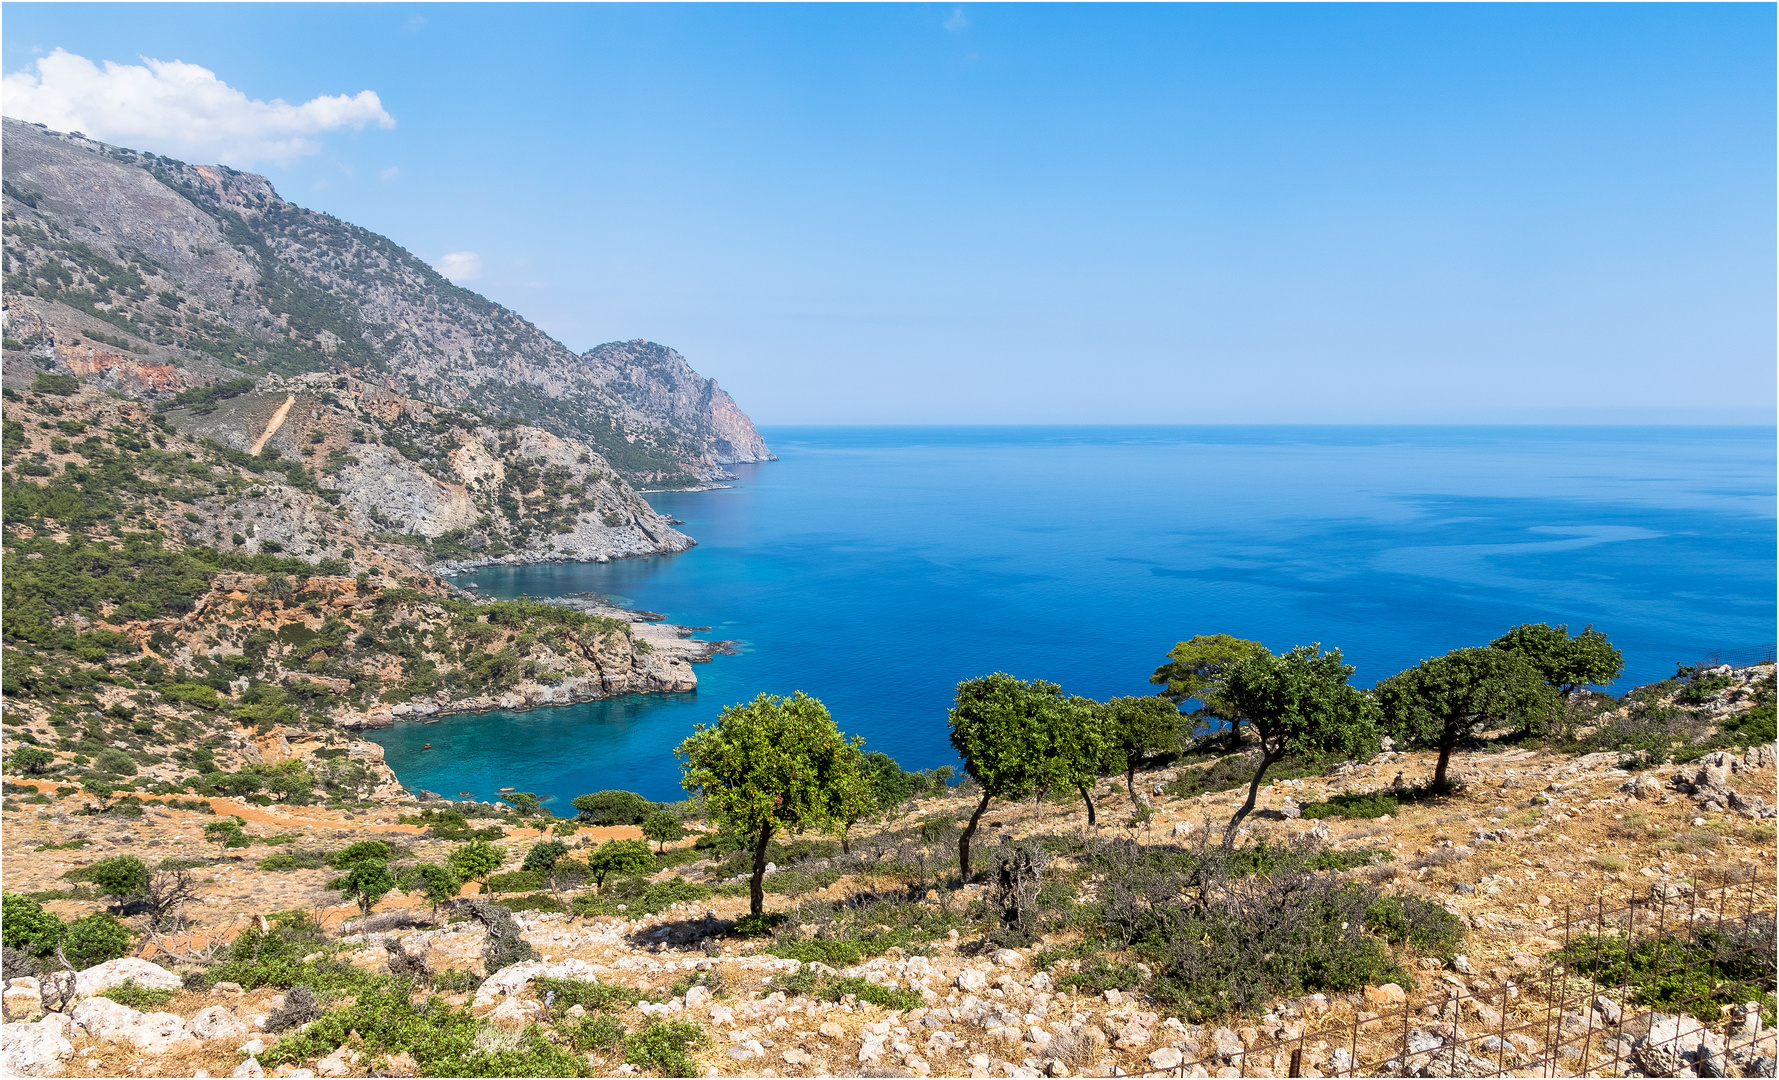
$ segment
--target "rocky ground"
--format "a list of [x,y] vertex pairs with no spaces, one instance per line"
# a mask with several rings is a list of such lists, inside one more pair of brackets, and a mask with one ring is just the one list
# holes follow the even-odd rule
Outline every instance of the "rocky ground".
[[[1385,849],[1396,859],[1347,872],[1397,894],[1430,897],[1462,918],[1468,931],[1462,954],[1449,962],[1406,955],[1415,984],[1277,1001],[1264,1014],[1198,1026],[1134,993],[1067,992],[1057,985],[1081,960],[1033,961],[1069,935],[1023,949],[980,950],[955,934],[889,951],[838,973],[918,994],[922,1006],[893,1012],[848,996],[825,1002],[774,987],[802,966],[724,932],[746,909],[745,896],[719,896],[635,920],[524,912],[517,919],[540,960],[498,970],[474,990],[446,996],[501,1029],[549,1021],[534,977],[571,978],[627,987],[639,1001],[616,1015],[632,1031],[656,1017],[694,1022],[710,1039],[692,1052],[699,1071],[714,1075],[1114,1075],[1175,1068],[1187,1075],[1285,1075],[1298,1048],[1303,1076],[1401,1072],[1406,1040],[1409,1070],[1428,1075],[1479,1075],[1482,1064],[1525,1075],[1772,1075],[1773,1029],[1737,1013],[1708,1028],[1687,1017],[1664,1016],[1608,993],[1594,999],[1550,976],[1549,959],[1588,911],[1639,903],[1669,919],[1713,919],[1718,910],[1773,909],[1775,771],[1772,745],[1641,771],[1620,769],[1617,754],[1568,755],[1496,744],[1455,758],[1462,790],[1373,820],[1303,820],[1299,808],[1338,793],[1386,790],[1430,777],[1431,754],[1390,753],[1319,776],[1268,784],[1243,842],[1313,838],[1335,850]],[[40,1075],[256,1075],[258,1053],[278,1039],[259,1028],[281,997],[270,990],[186,992],[169,957],[179,994],[147,1015],[92,998],[72,1014],[5,1028],[13,1069]],[[468,919],[367,933],[320,887],[328,871],[261,872],[258,849],[204,871],[205,920],[223,932],[263,913],[296,907],[317,911],[350,964],[384,971],[391,937],[435,969],[483,972],[486,930]],[[127,828],[85,829],[69,801],[5,814],[7,890],[51,889],[66,868],[121,851],[151,859],[193,847],[206,817],[158,808]],[[1107,782],[1096,791],[1102,834],[1126,834],[1146,844],[1189,843],[1226,821],[1239,792],[1169,796],[1179,768],[1138,774],[1145,815]],[[217,801],[220,812],[243,814],[258,835],[302,833],[301,846],[337,846],[369,834],[400,837],[418,858],[440,859],[448,846],[385,814],[269,809]],[[1080,803],[990,804],[984,836],[1086,833]],[[769,912],[881,886],[867,864],[834,858],[843,875],[802,893],[768,894]],[[269,1070],[284,1075],[401,1075],[404,1065],[349,1052]],[[974,800],[955,794],[919,802],[890,831],[915,819],[966,818]],[[509,868],[543,835],[507,825]],[[15,1015],[33,1008],[33,985],[15,981],[6,998]],[[634,1074],[636,1067],[596,1053],[586,1061],[595,1074]],[[430,914],[410,898],[391,897],[378,910]],[[972,883],[942,902],[966,904],[989,887]],[[42,850],[86,833],[96,842],[83,850]],[[695,862],[662,872],[698,879],[710,866]],[[69,917],[95,905],[61,900],[50,906]],[[854,850],[870,850],[875,829],[860,829]],[[1444,1072],[1447,1053],[1473,1071]],[[1660,1043],[1677,1047],[1664,1072]],[[1508,1037],[1481,1046],[1497,1028]]]

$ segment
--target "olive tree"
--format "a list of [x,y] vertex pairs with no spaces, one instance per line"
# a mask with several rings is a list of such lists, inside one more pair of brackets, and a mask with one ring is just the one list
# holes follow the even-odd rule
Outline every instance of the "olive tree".
[[1259,642],[1234,637],[1228,634],[1196,635],[1176,644],[1168,653],[1168,662],[1157,668],[1150,678],[1150,683],[1165,686],[1160,695],[1180,704],[1195,698],[1208,706],[1207,694],[1213,690],[1224,671],[1239,661],[1268,653]]
[[597,825],[623,825],[640,824],[656,806],[638,793],[620,790],[605,790],[575,797],[570,803],[578,812],[580,820]]
[[970,874],[970,843],[991,799],[1018,800],[1041,788],[1064,785],[1078,788],[1087,802],[1091,822],[1094,811],[1088,791],[1108,750],[1096,702],[1064,695],[1059,685],[1040,680],[1026,681],[1001,672],[959,683],[954,705],[950,712],[950,739],[967,772],[982,789],[982,796],[959,840],[959,873],[966,882]]
[[1588,685],[1604,685],[1615,681],[1624,670],[1623,652],[1610,644],[1606,635],[1589,625],[1580,633],[1570,637],[1567,624],[1554,626],[1539,623],[1518,625],[1490,643],[1490,648],[1519,654],[1535,669],[1546,683],[1564,695]]
[[1521,653],[1491,647],[1460,649],[1422,662],[1381,682],[1374,690],[1386,731],[1401,745],[1439,750],[1433,786],[1436,791],[1448,790],[1447,772],[1450,756],[1457,743],[1478,724],[1510,724],[1535,731],[1561,710],[1561,702],[1537,667]]
[[1370,696],[1346,684],[1354,669],[1343,663],[1339,649],[1324,651],[1318,645],[1298,646],[1279,656],[1264,652],[1239,659],[1222,672],[1208,692],[1218,701],[1237,738],[1249,730],[1260,746],[1260,760],[1243,803],[1226,827],[1223,848],[1232,848],[1239,823],[1253,811],[1265,772],[1284,755],[1356,757],[1377,747],[1379,737],[1376,724],[1376,707]]
[[788,698],[762,694],[749,703],[725,707],[714,725],[700,725],[674,750],[683,768],[682,785],[687,791],[703,795],[708,813],[724,828],[754,840],[754,866],[750,887],[750,910],[755,916],[764,913],[763,881],[768,846],[775,832],[834,831],[870,796],[860,768],[862,738],[848,739],[838,730],[826,706],[800,690]]
[[634,839],[615,839],[606,841],[588,855],[586,863],[589,874],[594,878],[596,887],[602,889],[609,878],[645,873],[654,867],[655,861],[646,841]]
[[446,867],[462,881],[474,881],[486,887],[487,877],[504,864],[507,852],[503,847],[478,839],[455,847],[446,856]]
[[1129,795],[1134,805],[1140,807],[1135,781],[1135,771],[1154,757],[1180,750],[1182,745],[1182,717],[1176,704],[1163,696],[1128,696],[1115,698],[1100,706],[1109,751],[1108,766],[1123,770]]
[[645,818],[641,826],[644,836],[657,842],[658,851],[664,850],[665,842],[678,840],[686,836],[686,831],[678,817],[666,810],[657,810]]
[[152,873],[143,861],[132,855],[122,855],[99,861],[86,868],[84,878],[92,883],[100,894],[110,897],[120,908],[130,900],[145,893]]
[[7,756],[6,764],[9,771],[22,774],[37,774],[45,772],[55,760],[53,754],[40,748],[31,746],[22,746]]
[[364,916],[368,917],[376,904],[388,893],[397,887],[396,879],[385,862],[373,859],[364,859],[351,864],[344,875],[328,883],[330,887],[338,888],[344,899],[355,901]]
[[419,893],[436,910],[438,906],[457,896],[462,884],[457,875],[442,865],[430,863],[419,863],[405,870],[399,878],[398,886],[405,891]]

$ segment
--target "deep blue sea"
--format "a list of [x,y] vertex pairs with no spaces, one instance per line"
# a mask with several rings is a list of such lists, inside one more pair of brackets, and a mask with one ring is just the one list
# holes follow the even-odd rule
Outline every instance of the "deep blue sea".
[[993,427],[989,428],[779,428],[762,431],[781,461],[738,468],[729,490],[649,496],[700,544],[680,555],[605,564],[565,564],[489,570],[470,578],[488,595],[599,593],[741,643],[740,652],[700,666],[696,694],[642,695],[561,708],[461,716],[372,732],[405,785],[488,799],[507,784],[565,801],[587,791],[623,787],[660,800],[682,798],[672,749],[697,723],[761,692],[809,691],[827,703],[841,727],[912,768],[953,763],[944,720],[957,681],[997,670],[1055,681],[1071,692],[1098,697],[1154,691],[1146,679],[1175,641],[1223,631],[1280,649],[1313,641],[1342,649],[1362,686],[1451,648],[1485,643],[1516,623],[1541,621],[1602,628],[1627,656],[1623,687],[1672,675],[1676,662],[1759,659],[1775,640],[1775,431],[1770,428]]

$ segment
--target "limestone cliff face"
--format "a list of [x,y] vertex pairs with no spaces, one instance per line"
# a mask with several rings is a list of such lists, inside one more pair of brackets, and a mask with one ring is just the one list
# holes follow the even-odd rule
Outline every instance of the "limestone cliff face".
[[394,560],[443,564],[447,571],[471,564],[567,559],[593,561],[683,551],[693,542],[656,511],[589,444],[526,425],[490,426],[470,414],[431,405],[349,377],[312,374],[287,378],[269,376],[253,389],[199,408],[172,408],[165,417],[179,432],[232,449],[304,462],[322,493],[338,493],[334,503],[293,496],[288,485],[274,481],[217,503],[190,540],[224,548],[240,527],[226,512],[251,512],[253,546],[271,543],[298,557],[320,557],[349,544],[341,526],[375,544]]
[[609,343],[583,353],[581,359],[595,378],[638,415],[666,417],[678,429],[695,433],[711,464],[746,463],[775,460],[752,422],[714,380],[699,375],[676,350],[640,339]]
[[263,177],[218,166],[195,166],[4,120],[7,370],[22,372],[25,359],[133,394],[159,396],[231,376],[329,372],[381,383],[394,393],[499,419],[511,417],[592,446],[623,476],[652,483],[682,483],[719,477],[724,463],[771,459],[750,421],[724,392],[670,349],[640,341],[604,347],[580,357],[516,314],[450,282],[388,238],[284,201]]

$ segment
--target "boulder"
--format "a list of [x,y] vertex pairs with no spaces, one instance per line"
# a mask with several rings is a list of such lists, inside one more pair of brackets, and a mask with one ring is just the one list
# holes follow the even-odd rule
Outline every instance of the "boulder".
[[1026,958],[1014,949],[999,949],[993,955],[993,961],[999,966],[1010,968],[1017,968],[1023,966]]
[[1233,1061],[1245,1054],[1245,1047],[1238,1035],[1227,1027],[1218,1027],[1212,1034],[1211,1039],[1214,1053],[1220,1058],[1226,1061]]
[[247,1038],[249,1034],[247,1026],[238,1020],[230,1010],[223,1006],[218,1005],[205,1008],[192,1017],[187,1027],[193,1037],[203,1041],[218,1040],[238,1041]]
[[265,1070],[256,1058],[250,1057],[239,1065],[231,1074],[231,1078],[261,1078],[265,1076]]
[[598,983],[593,967],[585,961],[571,958],[550,964],[540,960],[527,960],[512,964],[497,971],[486,979],[477,990],[474,1005],[478,1007],[493,1003],[499,996],[511,996],[519,993],[536,978],[550,978]]
[[340,1046],[331,1054],[318,1060],[316,1066],[316,1073],[321,1076],[334,1077],[345,1076],[351,1073],[359,1061],[361,1055],[345,1046]]
[[985,973],[971,968],[965,968],[960,970],[955,980],[957,988],[968,993],[978,993],[986,990],[988,986],[988,980]]
[[503,1030],[519,1030],[541,1018],[544,1009],[540,1002],[516,997],[507,997],[487,1018]]
[[1364,991],[1364,1000],[1371,1004],[1385,1006],[1399,1006],[1405,1003],[1406,996],[1404,990],[1398,985],[1394,983],[1388,983],[1375,987],[1367,987]]
[[146,989],[179,991],[184,986],[180,977],[153,963],[136,957],[122,957],[78,972],[76,990],[77,997],[90,997],[129,982]]
[[74,1049],[62,1024],[41,1022],[35,1023],[17,1022],[0,1025],[0,1075],[34,1077],[58,1071],[60,1063],[73,1055]]
[[26,1019],[31,1019],[43,1011],[41,995],[34,978],[21,978],[14,981],[15,985],[7,986],[2,995],[6,1009],[9,1015]]
[[73,1021],[100,1042],[129,1045],[144,1053],[161,1054],[182,1043],[195,1042],[184,1019],[174,1014],[162,1012],[144,1014],[106,998],[94,997],[80,1003],[73,1011]]
[[1149,1054],[1147,1060],[1150,1067],[1156,1070],[1169,1070],[1178,1068],[1183,1063],[1183,1054],[1175,1047],[1164,1047]]
[[1630,779],[1620,786],[1619,791],[1633,796],[1636,800],[1645,801],[1659,799],[1663,793],[1662,785],[1652,774],[1644,773]]

